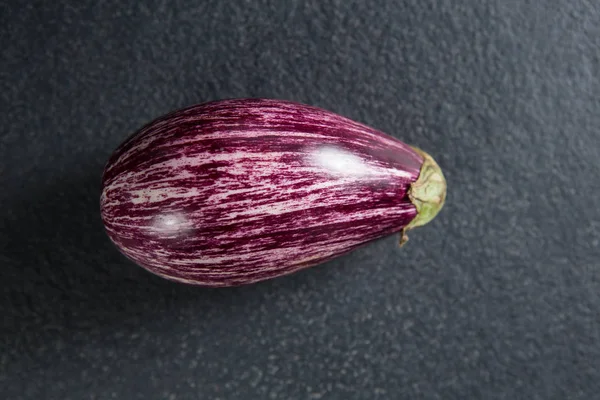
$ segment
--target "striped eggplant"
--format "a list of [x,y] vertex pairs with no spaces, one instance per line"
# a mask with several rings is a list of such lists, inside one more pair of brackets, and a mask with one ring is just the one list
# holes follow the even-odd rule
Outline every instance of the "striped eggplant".
[[153,273],[174,281],[213,287],[242,285],[284,275],[325,262],[382,237],[400,232],[400,243],[406,242],[406,231],[428,223],[442,208],[446,195],[446,181],[438,165],[428,154],[379,131],[323,109],[288,101],[265,99],[232,99],[205,103],[176,111],[151,122],[120,145],[108,161],[102,178],[101,214],[108,236],[124,255]]

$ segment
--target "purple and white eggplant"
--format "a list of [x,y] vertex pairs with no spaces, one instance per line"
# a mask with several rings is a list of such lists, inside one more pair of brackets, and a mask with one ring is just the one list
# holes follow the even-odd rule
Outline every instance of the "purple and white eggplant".
[[440,168],[429,155],[377,130],[322,109],[292,102],[266,99],[232,99],[201,104],[171,113],[150,123],[123,143],[110,158],[104,171],[100,213],[109,237],[128,258],[157,275],[179,282],[216,287],[246,284],[280,276],[325,262],[382,237],[400,232],[402,243],[406,241],[406,231],[428,223],[442,208],[446,195],[446,183]]

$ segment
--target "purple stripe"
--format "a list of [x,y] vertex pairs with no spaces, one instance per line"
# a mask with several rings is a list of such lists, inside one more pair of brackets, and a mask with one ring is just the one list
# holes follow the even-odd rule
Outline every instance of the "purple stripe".
[[222,286],[245,284],[278,276],[324,262],[374,240],[399,231],[416,216],[416,210],[407,197],[408,185],[418,177],[422,158],[404,143],[371,128],[324,110],[292,102],[260,99],[236,99],[203,104],[175,112],[156,120],[125,141],[113,154],[105,170],[101,202],[102,216],[109,236],[124,254],[145,268],[167,278],[201,285]]

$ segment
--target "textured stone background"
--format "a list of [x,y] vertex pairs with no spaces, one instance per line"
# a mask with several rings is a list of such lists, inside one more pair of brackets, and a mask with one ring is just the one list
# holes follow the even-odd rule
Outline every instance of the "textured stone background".
[[[346,399],[593,399],[600,391],[600,8],[594,0],[562,0],[240,1],[60,1],[7,1],[0,5],[0,211],[0,391],[3,399]],[[248,287],[220,290],[191,288],[159,279],[123,259],[105,236],[98,214],[99,182],[103,164],[113,149],[140,125],[168,111],[202,101],[241,96],[277,97],[314,104],[366,123],[431,152],[444,169],[449,183],[449,202],[436,221],[412,234],[410,244],[399,250],[396,237],[382,240],[336,261],[280,279]]]

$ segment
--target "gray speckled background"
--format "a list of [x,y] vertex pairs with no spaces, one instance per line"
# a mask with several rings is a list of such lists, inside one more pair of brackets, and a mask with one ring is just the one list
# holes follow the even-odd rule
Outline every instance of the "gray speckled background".
[[[596,399],[600,389],[600,6],[595,1],[565,0],[238,1],[60,1],[7,1],[0,5],[0,133],[0,391],[2,399],[168,399],[393,399]],[[330,263],[256,286],[219,290],[198,289],[164,281],[125,261],[105,236],[98,214],[99,183],[103,164],[114,148],[140,125],[168,111],[202,101],[241,96],[277,97],[314,104],[366,123],[431,152],[444,169],[449,183],[449,201],[436,221],[414,233],[406,247],[399,249],[393,236]]]

